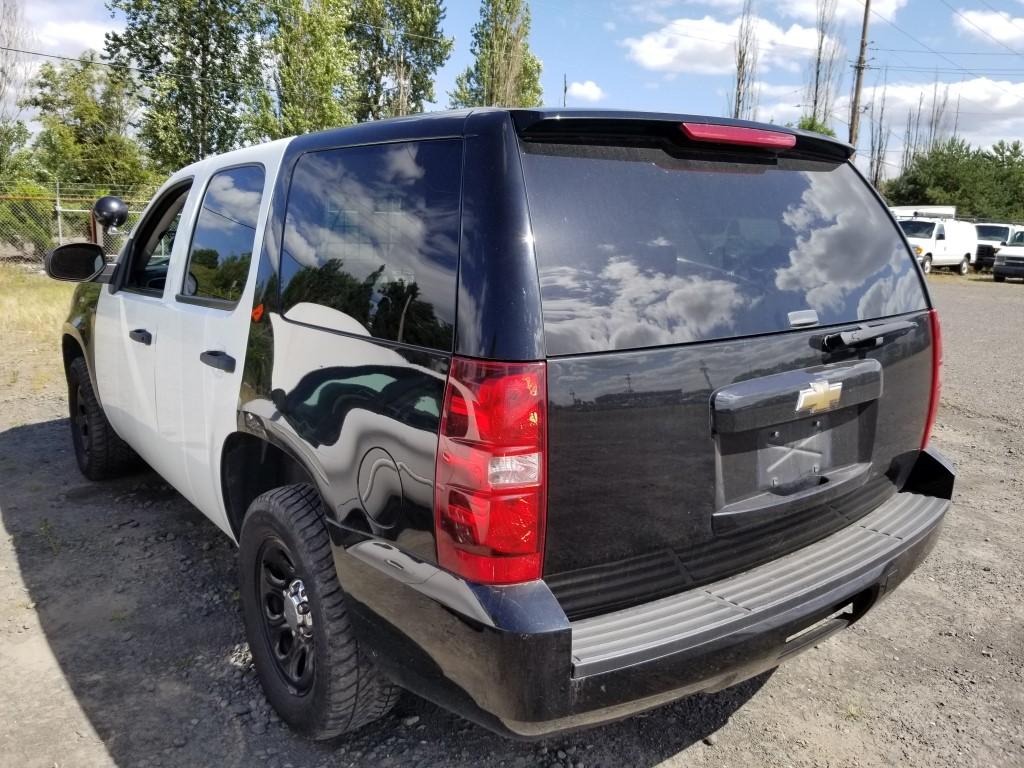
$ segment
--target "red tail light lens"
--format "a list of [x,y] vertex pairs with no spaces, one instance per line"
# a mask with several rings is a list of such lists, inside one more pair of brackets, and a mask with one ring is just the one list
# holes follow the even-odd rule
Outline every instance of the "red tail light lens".
[[546,367],[544,363],[500,363],[454,358],[448,378],[442,415],[435,478],[435,521],[438,561],[441,566],[474,582],[501,584],[539,579],[542,572],[546,506]]
[[941,330],[939,318],[935,309],[930,309],[929,314],[932,342],[932,380],[929,405],[924,433],[921,444],[922,451],[927,447],[934,425],[941,393],[941,369],[943,356]]
[[796,135],[775,131],[728,125],[696,123],[683,123],[679,124],[681,129],[688,139],[693,141],[746,146],[767,148],[786,149],[794,147],[796,143]]

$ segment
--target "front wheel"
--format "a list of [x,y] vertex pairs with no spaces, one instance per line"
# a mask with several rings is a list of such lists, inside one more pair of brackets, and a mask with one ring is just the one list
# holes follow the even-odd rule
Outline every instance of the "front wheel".
[[962,260],[959,265],[958,271],[961,276],[968,276],[970,269],[970,262],[968,256],[964,256]]
[[1001,283],[1005,281],[1006,277],[1003,275],[998,274],[994,274],[993,277],[993,281],[999,283]]
[[72,439],[76,460],[82,474],[91,480],[111,479],[125,474],[138,466],[141,462],[137,455],[115,432],[107,419],[94,391],[85,359],[80,356],[71,362],[67,369],[68,396]]
[[261,495],[251,505],[242,526],[239,555],[241,604],[245,626],[255,666],[268,699],[281,718],[297,731],[313,739],[327,739],[352,731],[385,715],[397,701],[399,690],[380,673],[357,641],[350,623],[344,594],[337,579],[328,533],[322,516],[320,496],[313,487],[304,484],[281,487]]
[[923,271],[926,275],[931,273],[932,269],[932,259],[931,255],[926,255],[922,261],[921,267]]

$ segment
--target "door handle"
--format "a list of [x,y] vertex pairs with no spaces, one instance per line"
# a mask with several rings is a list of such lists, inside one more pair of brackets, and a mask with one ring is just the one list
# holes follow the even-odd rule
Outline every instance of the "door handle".
[[222,351],[208,350],[200,354],[200,361],[205,364],[217,369],[230,373],[234,372],[235,368],[235,359]]
[[149,346],[152,342],[152,337],[151,333],[144,329],[134,329],[129,332],[129,338],[134,341]]

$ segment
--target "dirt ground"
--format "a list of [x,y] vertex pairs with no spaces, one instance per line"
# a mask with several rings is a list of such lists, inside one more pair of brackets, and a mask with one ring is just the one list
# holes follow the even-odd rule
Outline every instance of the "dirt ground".
[[72,455],[61,382],[52,375],[57,351],[5,331],[0,381],[0,764],[14,766],[449,766],[905,766],[1024,766],[1024,512],[1022,508],[1024,440],[1020,385],[1024,378],[1024,285],[938,275],[929,280],[943,320],[946,353],[943,401],[935,443],[958,464],[957,496],[940,543],[921,569],[864,621],[765,677],[712,696],[698,697],[616,724],[538,743],[511,743],[408,694],[388,718],[336,743],[314,744],[292,735],[271,713],[254,678],[240,620],[233,547],[211,524],[152,473],[98,485],[79,476]]

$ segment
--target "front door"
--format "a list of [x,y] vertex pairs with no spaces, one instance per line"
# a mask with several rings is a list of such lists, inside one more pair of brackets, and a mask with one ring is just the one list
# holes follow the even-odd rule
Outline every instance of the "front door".
[[188,202],[191,182],[186,180],[168,188],[149,208],[122,254],[117,284],[104,289],[98,304],[95,328],[96,380],[105,413],[116,431],[154,468],[174,485],[176,478],[165,474],[171,468],[166,447],[159,438],[157,427],[156,367],[159,357],[168,353],[167,345],[161,338],[161,323],[166,311],[165,296],[168,274],[174,264],[186,256],[187,238],[178,237],[179,225]]
[[213,172],[206,181],[197,178],[195,187],[204,191],[184,266],[170,275],[168,311],[161,332],[173,353],[157,361],[158,424],[163,440],[174,448],[175,474],[186,478],[177,488],[221,529],[231,533],[220,489],[221,450],[228,435],[235,431],[239,391],[252,311],[253,274],[259,259],[252,254],[262,240],[261,211],[265,206],[266,173],[263,164],[247,164]]

